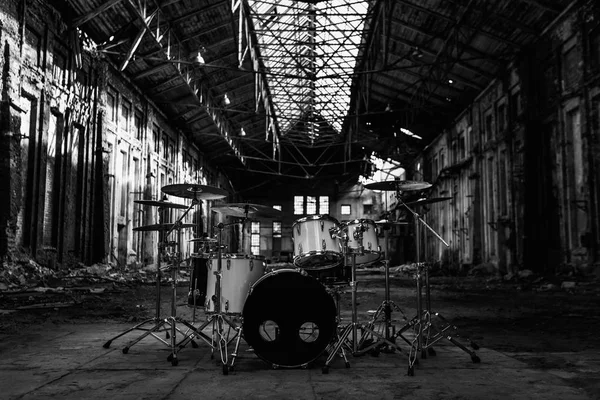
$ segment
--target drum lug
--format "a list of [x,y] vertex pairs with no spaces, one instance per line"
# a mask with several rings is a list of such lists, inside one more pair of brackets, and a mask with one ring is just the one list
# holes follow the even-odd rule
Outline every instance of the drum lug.
[[231,260],[229,259],[227,259],[227,270],[230,270],[231,266]]
[[298,246],[298,254],[303,254],[303,250],[301,242]]
[[326,246],[327,247],[325,239],[323,239],[322,242],[322,249],[325,250],[326,250]]
[[207,264],[206,264],[208,269],[211,270],[212,270],[212,261],[210,258],[207,262]]
[[321,230],[323,233],[324,229],[324,221],[322,220],[319,221],[320,223]]
[[250,260],[249,263],[249,267],[251,272],[253,269],[253,260]]
[[296,225],[296,228],[298,236],[301,236],[300,225],[298,225],[300,224]]
[[229,302],[227,299],[225,302],[225,312],[228,312],[229,308]]
[[368,246],[367,247],[369,251],[372,249],[372,243],[370,242],[368,242]]

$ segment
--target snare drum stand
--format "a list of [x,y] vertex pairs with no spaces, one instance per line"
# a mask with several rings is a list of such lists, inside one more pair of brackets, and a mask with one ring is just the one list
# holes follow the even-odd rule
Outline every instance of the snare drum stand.
[[[362,242],[362,232],[367,229],[360,223],[353,233],[353,237],[359,244],[357,250],[352,250],[351,254],[352,258],[351,271],[351,280],[350,284],[352,292],[352,322],[346,326],[338,336],[337,342],[330,353],[321,372],[325,374],[329,372],[329,365],[337,353],[348,340],[348,336],[352,333],[352,338],[349,345],[353,355],[359,355],[363,353],[358,351],[358,328],[360,327],[362,332],[361,336],[364,336],[366,332],[378,337],[385,343],[401,351],[401,348],[395,343],[387,339],[382,335],[363,324],[358,324],[357,311],[357,292],[356,269],[356,255],[363,255],[364,249]],[[343,251],[344,263],[347,263],[348,249],[348,236],[346,234],[339,238],[343,240]]]

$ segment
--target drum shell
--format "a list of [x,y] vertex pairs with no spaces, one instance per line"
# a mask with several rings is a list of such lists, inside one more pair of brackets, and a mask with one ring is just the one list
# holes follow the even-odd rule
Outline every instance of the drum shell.
[[[241,314],[245,300],[252,285],[264,274],[265,268],[265,261],[263,256],[259,256],[242,254],[222,254],[221,259],[221,311],[227,314],[237,315]],[[207,262],[207,277],[206,294],[205,311],[210,313],[218,311],[215,307],[216,272],[218,271],[218,257],[210,257]]]
[[188,295],[188,305],[192,307],[204,307],[206,299],[207,275],[207,267],[208,257],[194,256],[191,258],[192,262],[192,269],[190,279],[190,283]]
[[369,219],[357,219],[349,221],[345,221],[341,223],[341,229],[347,233],[348,243],[347,264],[352,263],[352,258],[351,253],[360,251],[360,241],[353,236],[356,229],[362,226],[364,230],[362,233],[362,245],[363,249],[362,254],[356,254],[356,265],[360,265],[369,264],[378,261],[382,256],[378,238],[378,228],[374,221]]
[[294,245],[294,265],[306,270],[315,269],[323,269],[332,268],[340,264],[343,258],[340,244],[337,238],[333,236],[332,232],[339,230],[339,222],[334,218],[327,215],[313,215],[296,220],[292,226],[292,237]]
[[[244,338],[260,358],[274,366],[291,368],[304,366],[316,359],[326,348],[333,338],[337,327],[337,311],[335,302],[324,286],[305,273],[291,269],[279,269],[263,276],[253,285],[246,300],[242,314]],[[303,341],[299,333],[303,324],[311,322],[318,326],[318,337],[313,341]],[[278,334],[269,341],[261,335],[261,326],[267,321],[272,321],[279,327]]]

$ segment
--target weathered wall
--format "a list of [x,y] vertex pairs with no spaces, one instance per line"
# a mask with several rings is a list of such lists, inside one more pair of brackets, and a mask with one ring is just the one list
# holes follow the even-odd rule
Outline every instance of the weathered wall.
[[[503,75],[497,78],[435,143],[423,152],[426,168],[425,180],[433,182],[432,197],[448,195],[454,197],[447,208],[441,204],[433,207],[432,224],[449,240],[451,257],[445,260],[459,271],[465,266],[487,263],[494,265],[499,273],[515,272],[524,267],[546,275],[566,270],[589,272],[599,261],[599,219],[598,215],[600,119],[600,13],[596,2],[590,1],[564,16],[547,30],[538,41],[520,52]],[[439,243],[427,248],[429,260],[444,260]]]
[[[3,51],[0,63],[2,102],[0,106],[0,176],[2,183],[0,198],[0,255],[5,259],[29,257],[55,268],[65,264],[111,262],[123,267],[138,263],[156,262],[158,235],[156,231],[135,232],[133,228],[158,223],[157,207],[134,203],[140,199],[158,200],[164,197],[160,190],[165,185],[177,183],[194,183],[220,187],[232,192],[228,179],[205,160],[201,151],[189,142],[147,98],[105,60],[86,52],[80,53],[74,41],[75,32],[69,30],[61,15],[44,1],[4,1],[0,12],[0,37]],[[215,231],[212,227],[226,218],[216,213],[209,213],[209,201],[188,213],[182,222],[198,224],[206,232]],[[182,238],[184,258],[196,250],[188,242],[194,233],[194,229],[185,229]],[[163,222],[173,222],[181,215],[181,211],[169,210]],[[189,200],[170,196],[169,201],[188,204]],[[222,240],[228,244],[234,239],[228,231]],[[232,196],[223,201],[236,201]]]

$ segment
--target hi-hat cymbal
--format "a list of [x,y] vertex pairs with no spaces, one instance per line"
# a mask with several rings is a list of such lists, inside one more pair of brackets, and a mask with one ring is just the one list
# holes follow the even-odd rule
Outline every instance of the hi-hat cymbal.
[[[450,200],[453,198],[451,197],[440,197],[436,198],[422,198],[411,202],[403,203],[409,206],[417,206],[434,203]],[[403,204],[399,204],[397,208],[401,208]]]
[[134,200],[135,203],[146,205],[162,207],[169,208],[181,209],[185,209],[189,207],[188,206],[181,204],[174,203],[163,201],[150,200],[146,200],[142,199],[143,200]]
[[213,210],[230,216],[239,217],[254,217],[256,218],[261,217],[270,218],[268,217],[276,218],[281,216],[281,211],[269,206],[245,203],[230,203],[211,208]]
[[217,242],[217,239],[206,237],[204,238],[194,238],[189,240],[189,242],[196,242],[209,243],[213,243]]
[[408,222],[406,221],[396,221],[383,219],[381,220],[375,221],[375,224],[378,225],[382,225],[386,226],[390,225],[408,225]]
[[[175,224],[169,223],[165,223],[161,224],[156,224],[137,227],[133,228],[133,231],[167,231],[171,229],[174,225]],[[195,224],[180,224],[181,228],[192,228],[196,226]]]
[[162,192],[166,194],[178,197],[189,198],[201,200],[214,200],[226,197],[229,193],[225,190],[220,188],[195,184],[173,184],[162,187]]
[[364,185],[365,188],[375,190],[398,191],[411,191],[422,190],[430,188],[432,184],[425,182],[401,180],[395,180],[389,181],[376,182]]

